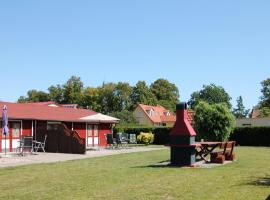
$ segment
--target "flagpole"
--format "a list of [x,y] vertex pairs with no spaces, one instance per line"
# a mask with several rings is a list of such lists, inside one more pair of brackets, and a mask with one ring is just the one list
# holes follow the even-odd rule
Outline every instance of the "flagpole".
[[6,132],[5,134],[5,157],[6,155]]

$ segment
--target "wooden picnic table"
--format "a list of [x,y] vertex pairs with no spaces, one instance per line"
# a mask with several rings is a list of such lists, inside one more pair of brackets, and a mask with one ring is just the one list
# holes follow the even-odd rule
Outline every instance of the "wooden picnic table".
[[207,157],[210,153],[214,151],[214,149],[221,145],[223,143],[221,142],[196,142],[196,156],[198,156],[203,160],[207,162],[209,162],[209,158],[208,160]]

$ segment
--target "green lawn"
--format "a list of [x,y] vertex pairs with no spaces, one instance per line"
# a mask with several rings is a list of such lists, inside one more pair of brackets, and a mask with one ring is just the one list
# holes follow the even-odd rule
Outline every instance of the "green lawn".
[[42,164],[11,168],[0,169],[0,199],[118,199],[151,199],[156,200],[160,199],[164,200],[183,199],[203,199],[210,200],[214,199],[223,200],[260,199],[265,200],[270,193],[270,148],[241,147],[235,149],[239,160],[230,164],[210,169],[172,168],[154,168],[150,165],[169,159],[169,150],[164,150],[111,156],[51,164]]

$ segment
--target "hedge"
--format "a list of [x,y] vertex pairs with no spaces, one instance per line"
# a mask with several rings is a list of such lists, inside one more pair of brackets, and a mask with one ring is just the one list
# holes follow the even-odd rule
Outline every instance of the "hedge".
[[120,131],[118,128],[114,128],[114,133],[121,132],[123,131],[124,133],[131,134],[136,134],[137,137],[140,133],[141,132],[152,132],[154,135],[154,144],[167,144],[169,140],[169,134],[171,130],[171,128],[163,127],[158,128],[156,127],[147,127],[129,128],[123,128],[121,127]]
[[236,128],[232,134],[231,133],[230,140],[236,141],[238,145],[247,146],[270,146],[270,126],[268,127],[246,127]]
[[[235,128],[229,139],[229,140],[233,140],[237,142],[238,145],[245,146],[270,146],[270,126],[268,127],[251,127]],[[165,127],[141,127],[137,128],[121,128],[121,131],[119,131],[118,128],[114,128],[114,133],[121,132],[122,132],[129,134],[134,134],[139,135],[141,131],[142,132],[152,132],[154,135],[154,144],[167,144],[169,140],[169,134],[171,130],[171,128]]]

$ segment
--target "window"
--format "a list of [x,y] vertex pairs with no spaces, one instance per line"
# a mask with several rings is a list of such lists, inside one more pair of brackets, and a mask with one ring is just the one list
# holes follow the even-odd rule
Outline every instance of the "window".
[[241,124],[244,126],[251,126],[251,124]]
[[87,125],[87,135],[88,137],[92,137],[92,125]]
[[98,125],[94,125],[94,137],[98,137]]
[[19,137],[20,135],[20,125],[21,127],[20,122],[16,122],[18,123],[13,123],[12,128],[12,137]]
[[57,122],[49,121],[47,123],[47,130],[58,130],[58,125],[62,123],[61,122]]

